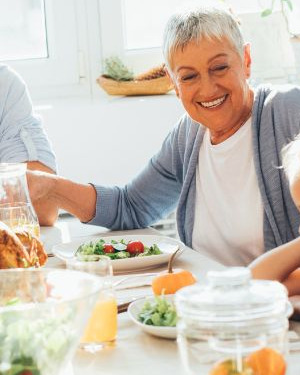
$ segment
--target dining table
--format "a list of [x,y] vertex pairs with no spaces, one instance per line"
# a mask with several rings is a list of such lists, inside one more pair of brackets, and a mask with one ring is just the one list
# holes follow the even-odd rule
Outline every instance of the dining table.
[[[182,375],[186,374],[180,355],[179,349],[176,340],[157,337],[145,332],[130,319],[127,311],[118,314],[118,332],[115,344],[95,353],[91,353],[78,349],[75,354],[72,361],[64,371],[62,375],[96,375],[100,374],[111,375],[129,374],[134,375],[158,375],[163,374]],[[50,255],[46,267],[64,268],[66,262],[52,255],[52,250],[55,245],[80,240],[84,241],[91,236],[107,237],[131,235],[133,237],[143,235],[164,235],[151,227],[143,229],[116,231],[111,231],[106,228],[85,224],[72,217],[61,217],[53,227],[41,227],[41,238],[47,251]],[[204,282],[208,271],[213,270],[221,270],[225,268],[222,264],[182,244],[182,253],[174,260],[174,267],[190,270],[197,279]],[[112,276],[116,281],[127,278],[133,282],[116,290],[117,302],[121,304],[143,297],[152,295],[151,287],[147,281],[147,275],[159,272],[166,269],[166,264],[153,267],[149,270],[136,271],[139,275],[145,272],[144,285],[141,281],[141,277],[137,277],[134,284],[134,273]],[[300,374],[300,322],[290,322],[289,336],[291,343],[291,349],[288,358],[288,371],[286,375],[295,375]]]

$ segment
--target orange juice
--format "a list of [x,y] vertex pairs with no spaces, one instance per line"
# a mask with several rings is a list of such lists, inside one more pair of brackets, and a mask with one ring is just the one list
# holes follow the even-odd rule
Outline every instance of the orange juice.
[[80,343],[101,343],[114,341],[116,337],[117,331],[117,305],[115,297],[111,294],[106,294],[103,292],[100,297],[94,308],[90,317],[83,336]]

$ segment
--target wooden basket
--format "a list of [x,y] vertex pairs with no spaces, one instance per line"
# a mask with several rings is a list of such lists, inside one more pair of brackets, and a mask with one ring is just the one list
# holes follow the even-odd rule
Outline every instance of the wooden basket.
[[104,90],[110,95],[136,96],[139,95],[154,95],[165,94],[173,89],[173,85],[168,76],[159,77],[154,79],[137,81],[138,80],[130,81],[118,81],[108,78],[104,76],[100,76],[97,80],[97,82],[103,90]]

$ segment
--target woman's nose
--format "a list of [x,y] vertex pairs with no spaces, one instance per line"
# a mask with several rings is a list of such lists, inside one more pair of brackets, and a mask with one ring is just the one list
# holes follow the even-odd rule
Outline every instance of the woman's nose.
[[203,76],[201,77],[201,81],[199,85],[199,89],[201,96],[203,99],[204,100],[210,99],[214,99],[214,97],[217,92],[218,88],[216,83],[214,79],[212,79],[208,74],[207,76]]

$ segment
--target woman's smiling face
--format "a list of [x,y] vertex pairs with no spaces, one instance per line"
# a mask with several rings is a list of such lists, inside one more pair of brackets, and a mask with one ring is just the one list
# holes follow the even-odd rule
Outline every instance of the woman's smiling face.
[[250,75],[251,60],[250,55],[249,46],[245,46],[243,60],[227,38],[220,40],[203,38],[199,43],[191,42],[182,49],[175,50],[171,60],[171,70],[170,75],[174,83],[177,96],[180,98],[186,110],[193,119],[210,129],[211,133],[232,135],[231,130],[237,127],[236,131],[250,113],[252,105],[252,92],[249,88],[247,81]]

